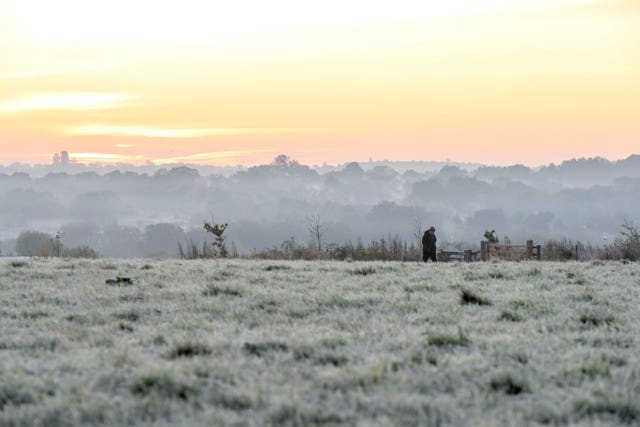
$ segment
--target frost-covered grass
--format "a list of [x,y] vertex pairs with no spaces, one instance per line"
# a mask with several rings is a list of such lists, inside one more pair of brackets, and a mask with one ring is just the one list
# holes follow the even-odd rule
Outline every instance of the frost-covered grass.
[[[25,262],[0,261],[0,426],[137,425],[533,425],[538,424],[615,425],[640,423],[640,265],[616,263],[496,263],[451,264],[225,261],[26,260]],[[132,277],[132,284],[117,277]]]

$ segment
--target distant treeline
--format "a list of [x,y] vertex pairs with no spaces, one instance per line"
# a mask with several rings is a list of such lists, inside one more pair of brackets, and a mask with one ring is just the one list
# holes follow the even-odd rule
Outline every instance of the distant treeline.
[[0,251],[10,253],[18,235],[24,230],[40,230],[52,234],[62,230],[65,247],[91,247],[105,257],[140,257],[153,255],[178,256],[177,243],[203,242],[202,220],[214,214],[217,220],[230,223],[228,241],[233,241],[240,255],[245,256],[271,248],[292,237],[298,242],[307,242],[306,216],[319,215],[325,228],[324,242],[344,246],[350,240],[354,249],[349,256],[360,256],[370,243],[385,235],[385,252],[390,242],[389,233],[406,243],[409,254],[412,240],[419,247],[414,235],[415,222],[421,222],[425,226],[436,225],[441,243],[468,242],[475,245],[486,228],[493,229],[519,243],[531,238],[538,242],[567,239],[584,242],[600,247],[611,243],[624,219],[640,222],[640,155],[613,162],[598,158],[573,160],[540,168],[530,168],[520,165],[504,167],[407,162],[352,162],[340,167],[310,167],[281,154],[268,164],[205,175],[203,168],[143,166],[132,171],[114,170],[113,166],[96,171],[79,164],[51,167],[42,177],[18,172],[19,166],[0,167]]

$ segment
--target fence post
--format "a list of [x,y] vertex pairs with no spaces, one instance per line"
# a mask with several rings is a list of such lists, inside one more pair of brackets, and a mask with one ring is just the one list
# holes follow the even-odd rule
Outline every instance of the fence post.
[[482,241],[481,244],[481,257],[482,261],[488,261],[488,250],[487,243],[486,241]]
[[529,259],[533,259],[534,249],[533,240],[527,240],[526,242],[527,258]]

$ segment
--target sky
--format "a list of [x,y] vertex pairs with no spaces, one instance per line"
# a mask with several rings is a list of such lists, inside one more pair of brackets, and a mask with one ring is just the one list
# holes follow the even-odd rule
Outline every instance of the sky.
[[53,153],[66,149],[77,162],[174,163],[178,162],[224,165],[265,163],[282,152],[306,164],[375,160],[425,160],[537,165],[577,157],[603,156],[612,160],[640,152],[640,0],[625,0],[269,0],[109,0],[0,0],[0,165],[15,162],[50,163]]

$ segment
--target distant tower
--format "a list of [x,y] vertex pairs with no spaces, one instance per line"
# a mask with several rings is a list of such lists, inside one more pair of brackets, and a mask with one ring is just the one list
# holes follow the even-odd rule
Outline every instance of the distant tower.
[[66,151],[61,151],[60,154],[60,160],[62,164],[68,164],[69,162],[69,153]]
[[53,165],[61,163],[60,162],[60,157],[59,153],[54,153],[53,156]]

